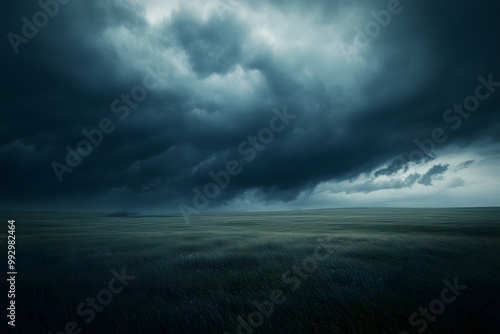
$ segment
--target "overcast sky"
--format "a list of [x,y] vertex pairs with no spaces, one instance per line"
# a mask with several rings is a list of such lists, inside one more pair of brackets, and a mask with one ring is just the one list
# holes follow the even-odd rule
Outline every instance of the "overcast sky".
[[6,1],[1,12],[2,91],[0,129],[0,209],[168,212],[226,210],[269,210],[367,206],[495,206],[500,204],[500,57],[497,1],[398,1],[313,0],[265,1],[73,0],[47,1],[46,15],[38,1]]

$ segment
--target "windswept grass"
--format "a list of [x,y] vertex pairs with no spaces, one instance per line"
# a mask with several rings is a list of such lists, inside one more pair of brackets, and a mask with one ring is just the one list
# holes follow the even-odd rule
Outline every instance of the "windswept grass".
[[[178,217],[116,215],[112,217],[90,214],[1,213],[6,218],[17,220],[18,259],[18,313],[16,333],[60,333],[68,321],[79,322],[83,333],[237,333],[239,315],[248,322],[248,315],[258,310],[252,302],[268,300],[273,290],[281,290],[286,298],[258,328],[253,329],[253,333],[399,333],[404,330],[414,334],[407,317],[441,296],[445,278],[453,283],[454,277],[469,287],[432,322],[428,322],[427,333],[474,334],[500,333],[500,299],[499,262],[500,209],[341,209],[271,213],[209,214],[197,217],[188,226]],[[77,306],[103,289],[112,277],[110,270],[123,268],[136,278],[87,325],[76,312]],[[326,237],[328,254],[305,279],[293,273],[292,266],[302,266],[303,260],[311,258]],[[293,292],[295,284],[282,279],[284,275],[300,283]]]

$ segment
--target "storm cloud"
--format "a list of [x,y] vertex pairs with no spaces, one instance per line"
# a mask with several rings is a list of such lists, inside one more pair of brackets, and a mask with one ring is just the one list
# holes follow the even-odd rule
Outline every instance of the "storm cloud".
[[439,164],[434,166],[425,173],[421,179],[420,178],[419,183],[427,186],[431,186],[432,185],[432,181],[441,177],[448,169],[449,165],[443,165]]
[[[444,205],[495,205],[500,198],[498,188],[500,72],[497,17],[499,5],[493,1],[441,3],[418,1],[235,1],[120,1],[46,1],[11,2],[1,11],[3,76],[0,131],[1,209],[176,211],[180,203],[193,207],[193,198],[214,180],[211,174],[227,170],[229,161],[237,162],[242,171],[233,176],[204,209],[246,209],[377,205],[390,206],[435,202]],[[445,192],[451,188],[468,190],[471,196],[456,198]],[[399,191],[408,202],[399,202],[382,191]],[[286,122],[275,117],[285,110],[296,117]],[[39,11],[46,11],[47,23],[43,24]],[[271,122],[282,130],[270,134]],[[93,133],[96,145],[84,133]],[[485,194],[482,198],[475,195],[479,188]],[[82,140],[91,143],[91,147],[79,145]]]

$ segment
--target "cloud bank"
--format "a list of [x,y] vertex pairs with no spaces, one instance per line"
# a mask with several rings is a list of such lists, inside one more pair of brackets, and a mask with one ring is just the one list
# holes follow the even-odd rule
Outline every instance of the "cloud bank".
[[[237,161],[243,169],[203,209],[245,210],[345,206],[356,206],[497,205],[500,198],[498,188],[500,69],[496,21],[499,4],[463,2],[449,4],[418,1],[223,1],[41,1],[42,5],[35,2],[10,4],[2,13],[2,74],[5,84],[2,91],[0,133],[1,209],[18,209],[175,211],[181,203],[193,206],[194,189],[202,190],[212,179],[209,174],[227,169],[227,161]],[[272,110],[285,108],[297,117],[265,145],[259,135],[276,114]],[[70,167],[66,157],[72,149],[82,158],[80,163]],[[252,161],[238,148],[244,142],[257,153]],[[93,144],[84,133],[94,133],[95,146],[78,145],[83,139]]]

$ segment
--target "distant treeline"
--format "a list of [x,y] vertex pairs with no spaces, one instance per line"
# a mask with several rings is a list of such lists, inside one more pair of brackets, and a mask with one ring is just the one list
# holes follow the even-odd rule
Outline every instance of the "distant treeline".
[[105,214],[105,217],[121,217],[119,218],[126,217],[136,216],[140,214],[137,212],[120,211],[118,212],[109,213]]

